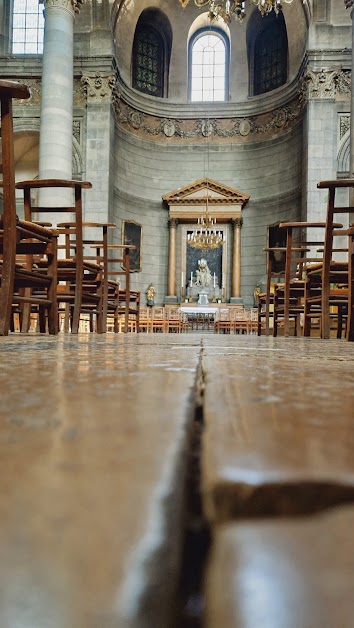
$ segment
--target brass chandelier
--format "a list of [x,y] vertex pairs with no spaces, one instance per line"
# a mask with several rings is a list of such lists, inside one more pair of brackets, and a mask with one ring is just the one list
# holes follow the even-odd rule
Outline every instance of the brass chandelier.
[[[246,3],[246,0],[194,0],[195,5],[199,8],[209,7],[209,17],[211,21],[215,21],[221,18],[228,24],[230,24],[233,18],[241,23],[246,15],[245,7]],[[263,16],[273,11],[277,14],[282,10],[282,3],[284,2],[289,4],[294,0],[248,0],[256,6],[257,6],[262,15]],[[184,9],[189,4],[190,0],[178,0]]]
[[211,216],[209,212],[209,204],[208,181],[207,182],[206,209],[204,215],[198,218],[197,226],[192,233],[188,234],[187,240],[188,244],[194,248],[201,249],[213,249],[217,248],[223,244],[223,232],[216,229],[216,219]]

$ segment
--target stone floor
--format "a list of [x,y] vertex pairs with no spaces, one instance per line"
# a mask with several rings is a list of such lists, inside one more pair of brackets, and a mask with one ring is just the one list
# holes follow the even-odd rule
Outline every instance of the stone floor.
[[[354,346],[347,341],[202,334],[83,335],[50,337],[12,335],[0,339],[0,628],[178,628],[205,625],[209,628],[324,628],[323,615],[303,611],[300,625],[284,612],[273,624],[236,611],[246,590],[242,568],[238,572],[238,525],[249,540],[258,531],[264,557],[280,534],[276,526],[284,516],[290,519],[287,534],[297,538],[291,527],[292,519],[316,526],[314,533],[299,532],[299,556],[310,545],[315,556],[324,550],[312,542],[322,531],[344,548],[336,562],[337,583],[354,581],[354,546],[345,530],[353,519],[350,504],[354,502]],[[207,576],[206,613],[184,623],[178,610],[180,581],[194,565],[181,563],[186,530],[191,452],[193,448],[193,424],[203,424],[202,451],[192,451],[198,466],[197,475],[203,514],[212,534],[211,559],[202,567]],[[327,602],[334,610],[340,599],[343,610],[340,625],[328,623],[328,628],[350,628],[354,627],[352,595],[347,585]],[[267,572],[268,591],[256,576],[247,595],[275,595],[278,575],[274,567]],[[281,557],[292,571],[297,544]],[[266,517],[274,526],[272,541],[260,531]],[[296,564],[303,582],[309,570],[299,557]],[[338,514],[328,525],[318,513],[327,510]],[[227,589],[222,581],[239,575],[238,585]],[[292,599],[295,611],[305,603],[300,593]],[[246,544],[243,559],[254,565],[254,557]],[[319,587],[318,606],[323,607],[326,587]],[[264,614],[276,618],[276,604],[273,616],[265,603]],[[225,552],[230,558],[223,568]]]

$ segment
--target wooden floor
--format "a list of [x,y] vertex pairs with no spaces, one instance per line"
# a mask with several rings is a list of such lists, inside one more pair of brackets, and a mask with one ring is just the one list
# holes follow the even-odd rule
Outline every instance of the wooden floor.
[[[345,341],[203,334],[144,334],[41,337],[34,335],[0,337],[0,628],[181,628],[188,625],[212,628],[354,628],[354,540],[354,345]],[[183,546],[194,521],[194,529],[208,528],[212,544],[204,550],[198,567],[183,557]],[[190,571],[201,569],[204,580],[181,595],[181,584],[190,580]],[[195,437],[197,424],[202,430],[201,445]],[[188,595],[198,603],[188,609]]]

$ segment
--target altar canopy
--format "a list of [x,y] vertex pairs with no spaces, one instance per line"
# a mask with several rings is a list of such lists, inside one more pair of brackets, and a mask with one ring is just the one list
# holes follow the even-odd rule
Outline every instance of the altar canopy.
[[[169,254],[167,290],[166,303],[173,302],[187,298],[193,300],[198,299],[199,291],[195,281],[200,259],[205,259],[211,274],[212,280],[206,289],[210,301],[215,299],[228,300],[236,302],[241,300],[241,240],[242,212],[250,197],[245,193],[208,178],[203,178],[163,196],[163,200],[169,211]],[[209,214],[216,218],[217,225],[223,236],[223,244],[215,249],[195,249],[188,242],[188,237],[197,226],[198,219],[205,214],[207,203]],[[231,247],[227,246],[231,237]]]

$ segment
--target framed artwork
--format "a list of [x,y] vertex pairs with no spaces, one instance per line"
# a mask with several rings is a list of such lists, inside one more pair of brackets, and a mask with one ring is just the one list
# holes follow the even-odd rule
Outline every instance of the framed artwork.
[[[269,226],[268,231],[268,248],[277,247],[286,247],[286,230],[278,228],[279,223]],[[272,267],[272,273],[280,273],[284,272],[285,268],[285,251],[282,252],[279,251],[275,252],[270,252]]]
[[[134,245],[136,248],[130,252],[130,272],[141,272],[142,268],[141,250],[142,248],[142,225],[139,224],[133,221],[122,221],[122,244],[129,245]],[[125,258],[123,264],[123,268],[125,271]]]

